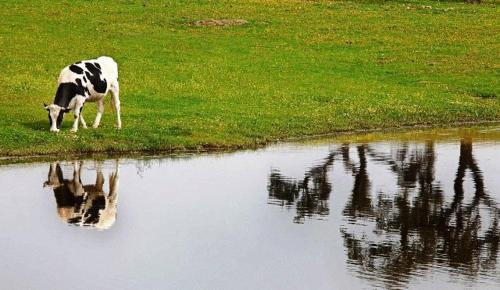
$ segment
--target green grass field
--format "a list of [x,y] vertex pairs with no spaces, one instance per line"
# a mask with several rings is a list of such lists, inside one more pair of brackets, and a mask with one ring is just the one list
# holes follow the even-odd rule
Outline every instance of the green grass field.
[[[12,1],[0,1],[0,155],[59,154],[112,151],[197,150],[201,149],[245,147],[285,138],[355,129],[389,128],[422,124],[429,125],[500,120],[500,44],[499,5],[494,0],[475,5],[454,1],[177,1],[82,1]],[[81,129],[76,135],[69,132],[74,117],[66,115],[61,133],[50,134],[47,113],[42,107],[43,102],[52,102],[57,86],[57,78],[61,69],[74,61],[96,57],[101,55],[113,56],[119,64],[123,130],[114,130],[114,115],[108,100],[100,129]],[[192,21],[208,19],[240,19],[246,19],[249,23],[239,26],[192,26]],[[91,124],[95,115],[95,104],[89,102],[84,109],[85,120]]]

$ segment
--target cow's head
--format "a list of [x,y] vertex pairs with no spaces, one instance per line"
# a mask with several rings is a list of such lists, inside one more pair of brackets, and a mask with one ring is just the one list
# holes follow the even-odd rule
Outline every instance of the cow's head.
[[68,109],[55,104],[52,104],[48,105],[44,103],[44,109],[48,111],[48,116],[50,124],[50,131],[53,132],[59,132],[63,118],[64,114],[65,113],[71,111]]

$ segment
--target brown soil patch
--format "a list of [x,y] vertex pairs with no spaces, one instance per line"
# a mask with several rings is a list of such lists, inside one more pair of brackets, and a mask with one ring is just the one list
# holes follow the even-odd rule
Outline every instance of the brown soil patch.
[[248,21],[243,19],[209,19],[205,20],[200,20],[189,23],[194,26],[228,26],[243,25],[248,23]]

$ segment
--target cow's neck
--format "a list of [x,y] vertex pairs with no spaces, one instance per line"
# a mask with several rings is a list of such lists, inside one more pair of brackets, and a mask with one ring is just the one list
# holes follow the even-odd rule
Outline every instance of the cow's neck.
[[70,102],[75,96],[76,95],[75,84],[71,83],[61,83],[58,88],[55,98],[54,103],[55,104],[61,107],[66,108],[69,106]]

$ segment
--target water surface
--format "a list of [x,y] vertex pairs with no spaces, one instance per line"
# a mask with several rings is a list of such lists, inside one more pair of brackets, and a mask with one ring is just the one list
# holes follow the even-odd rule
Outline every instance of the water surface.
[[134,159],[91,160],[5,165],[0,167],[1,198],[0,203],[0,282],[3,289],[174,289],[371,289],[376,288],[451,289],[464,288],[499,289],[500,201],[499,128],[436,131],[413,134],[356,137],[297,144],[279,144],[261,150],[232,153]]

